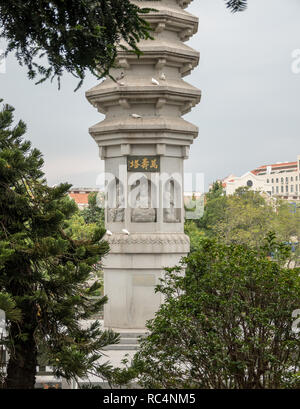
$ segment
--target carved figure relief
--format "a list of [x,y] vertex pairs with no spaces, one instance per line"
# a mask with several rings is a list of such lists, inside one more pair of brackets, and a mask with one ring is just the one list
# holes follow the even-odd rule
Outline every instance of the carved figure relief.
[[177,206],[176,206],[178,198],[178,194],[180,194],[180,192],[176,189],[176,185],[175,180],[171,179],[165,184],[164,195],[164,222],[167,223],[179,223],[181,220],[181,214],[180,210],[182,210]]
[[143,222],[156,222],[156,209],[151,207],[151,181],[146,178],[147,177],[143,177],[136,182],[132,187],[132,191],[135,190],[136,192],[136,197],[134,201],[133,206],[131,213],[131,221],[136,223]]
[[124,222],[125,212],[125,204],[123,192],[123,189],[121,185],[120,180],[116,178],[115,183],[108,190],[108,194],[112,196],[111,198],[114,203],[115,201],[115,206],[114,208],[108,207],[108,215],[107,213],[108,222]]

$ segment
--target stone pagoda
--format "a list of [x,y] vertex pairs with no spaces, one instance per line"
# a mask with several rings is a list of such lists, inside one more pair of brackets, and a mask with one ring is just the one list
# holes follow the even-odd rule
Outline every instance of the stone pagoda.
[[158,10],[145,16],[152,27],[154,40],[140,41],[139,47],[143,54],[139,57],[120,48],[116,68],[111,70],[112,79],[108,78],[86,93],[88,100],[106,117],[103,121],[90,128],[89,132],[99,146],[100,156],[105,162],[106,186],[106,208],[105,215],[107,235],[111,250],[104,262],[104,290],[109,299],[104,312],[104,325],[108,328],[128,330],[143,330],[147,319],[153,318],[162,300],[160,294],[155,294],[154,290],[164,272],[164,267],[177,266],[181,258],[189,253],[189,239],[184,233],[183,179],[184,160],[188,158],[190,146],[199,133],[197,127],[181,118],[200,102],[201,92],[183,80],[199,63],[199,53],[185,44],[198,30],[198,19],[185,10],[191,0],[138,1],[139,7],[149,7]]

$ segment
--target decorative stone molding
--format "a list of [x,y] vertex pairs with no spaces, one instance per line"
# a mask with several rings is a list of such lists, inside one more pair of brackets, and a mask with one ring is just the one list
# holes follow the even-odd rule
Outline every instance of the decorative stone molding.
[[190,241],[188,236],[183,233],[151,233],[149,234],[135,233],[128,235],[119,233],[115,233],[111,236],[105,236],[105,239],[109,242],[110,248],[110,253],[149,253],[157,253],[161,254],[168,253],[180,253],[184,254],[189,252]]

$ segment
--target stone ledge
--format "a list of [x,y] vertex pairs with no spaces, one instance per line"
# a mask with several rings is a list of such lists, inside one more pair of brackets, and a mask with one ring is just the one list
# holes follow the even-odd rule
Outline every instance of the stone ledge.
[[162,254],[167,253],[188,253],[190,249],[190,241],[188,236],[183,233],[135,233],[128,235],[118,233],[114,233],[113,236],[106,236],[105,239],[109,242],[110,248],[110,253],[132,253],[136,254],[147,253],[158,253]]
[[[101,122],[91,127],[89,131],[94,138],[98,134],[103,134],[105,133],[112,134],[112,140],[115,134],[132,132],[136,133],[140,132],[143,134],[147,132],[152,134],[157,133],[163,133],[167,132],[192,135],[195,139],[198,135],[198,127],[179,117],[144,117],[137,119],[127,116],[123,116],[118,118],[108,118]],[[140,138],[144,137],[141,135],[136,135]]]

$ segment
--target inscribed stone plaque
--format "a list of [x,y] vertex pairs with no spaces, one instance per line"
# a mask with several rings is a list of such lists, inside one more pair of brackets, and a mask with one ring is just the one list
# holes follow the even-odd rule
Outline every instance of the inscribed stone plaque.
[[142,156],[128,156],[127,159],[127,170],[130,172],[160,172],[160,156],[153,156],[146,155]]

